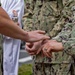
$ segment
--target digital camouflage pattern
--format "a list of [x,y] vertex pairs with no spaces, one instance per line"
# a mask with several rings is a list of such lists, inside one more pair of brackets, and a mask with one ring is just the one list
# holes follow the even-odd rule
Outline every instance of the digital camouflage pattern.
[[56,39],[58,41],[63,43],[64,49],[62,52],[53,53],[53,58],[49,59],[51,58],[43,57],[42,58],[41,53],[38,55],[37,55],[33,58],[34,60],[33,75],[75,75],[75,22],[74,24],[75,20],[75,0],[26,0],[26,8],[24,18],[25,22],[24,20],[25,25],[24,29],[28,31],[28,30],[32,31],[30,30],[35,30],[39,29],[44,30],[47,32],[47,36],[48,34],[51,38],[52,39]]

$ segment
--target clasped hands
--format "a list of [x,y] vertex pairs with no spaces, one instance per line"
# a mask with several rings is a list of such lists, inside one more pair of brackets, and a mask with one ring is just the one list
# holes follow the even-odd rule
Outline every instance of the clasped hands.
[[53,57],[52,56],[52,52],[58,52],[63,50],[63,46],[61,42],[57,42],[56,40],[44,40],[40,41],[32,43],[26,43],[26,49],[29,53],[31,55],[36,55],[40,53],[41,52],[43,56],[47,56],[49,58]]

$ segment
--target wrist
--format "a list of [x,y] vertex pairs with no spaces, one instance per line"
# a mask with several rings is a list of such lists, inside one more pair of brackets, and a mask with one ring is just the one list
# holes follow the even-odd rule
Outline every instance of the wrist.
[[60,42],[54,42],[54,44],[51,44],[51,48],[52,50],[61,51],[64,49],[63,44]]
[[63,50],[64,48],[63,44],[62,43],[58,43],[60,44],[60,49]]
[[56,46],[57,50],[62,51],[64,48],[62,43],[60,42],[58,43],[57,44],[57,48]]
[[24,31],[23,38],[24,41],[28,42],[29,37],[28,36],[28,32],[26,31]]

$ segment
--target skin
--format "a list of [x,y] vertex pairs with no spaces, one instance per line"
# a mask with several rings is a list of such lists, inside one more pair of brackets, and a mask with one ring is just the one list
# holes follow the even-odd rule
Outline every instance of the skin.
[[[42,50],[44,55],[50,58],[51,56],[52,58],[52,52],[56,52],[63,51],[64,48],[63,47],[62,43],[58,42],[54,40],[50,40],[48,41],[43,45]],[[46,50],[45,51],[45,49],[46,49]]]
[[49,37],[43,34],[45,34],[45,31],[38,30],[29,32],[27,32],[22,29],[10,19],[8,15],[2,8],[1,6],[0,9],[0,33],[10,37],[17,38],[15,39],[20,39],[27,42],[35,42],[46,39],[49,39]]
[[40,40],[39,42],[31,43],[26,43],[26,46],[25,44],[26,48],[25,46],[26,49],[30,55],[35,55],[40,53],[42,46],[42,42]]
[[[29,53],[30,55],[34,55],[39,54],[42,50],[42,53],[43,55],[48,57],[51,58],[52,56],[52,52],[56,52],[63,51],[64,48],[63,47],[62,43],[58,42],[55,40],[43,40],[45,41],[36,42],[32,44],[33,43],[26,43],[26,49]],[[46,50],[45,51],[45,49],[46,49]]]

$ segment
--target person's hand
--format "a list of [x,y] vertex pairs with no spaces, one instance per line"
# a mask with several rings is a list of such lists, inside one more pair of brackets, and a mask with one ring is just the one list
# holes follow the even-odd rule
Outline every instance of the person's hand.
[[44,35],[45,33],[45,31],[37,30],[36,31],[32,31],[28,32],[28,33],[26,37],[26,42],[36,42],[41,40],[48,39],[51,37]]
[[47,40],[43,46],[42,49],[44,55],[50,58],[52,57],[52,52],[58,52],[63,50],[63,48],[62,43],[58,42],[54,40]]
[[35,55],[39,53],[40,53],[42,45],[42,41],[37,41],[39,42],[30,43],[26,43],[26,46],[25,44],[26,48],[25,46],[26,49],[30,55]]

